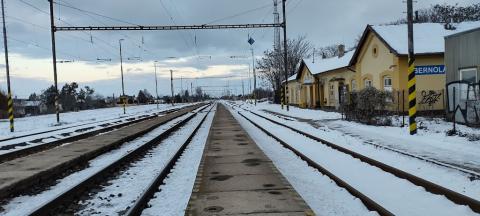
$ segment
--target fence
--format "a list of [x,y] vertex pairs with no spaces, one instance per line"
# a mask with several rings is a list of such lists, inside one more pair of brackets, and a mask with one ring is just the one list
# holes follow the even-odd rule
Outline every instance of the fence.
[[463,81],[455,81],[447,84],[447,108],[448,118],[454,121],[464,123],[468,125],[480,125],[480,83],[471,83]]
[[[418,115],[423,116],[444,116],[445,114],[446,100],[445,89],[437,90],[433,90],[421,89],[417,91],[417,109]],[[408,90],[393,90],[392,93],[392,101],[389,107],[389,111],[395,111],[398,113],[406,113],[408,110]]]

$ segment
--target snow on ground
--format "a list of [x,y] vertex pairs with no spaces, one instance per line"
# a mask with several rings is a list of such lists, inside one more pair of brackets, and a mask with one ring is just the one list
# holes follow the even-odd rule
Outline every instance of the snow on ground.
[[330,179],[309,166],[289,150],[282,147],[280,143],[265,134],[249,122],[235,112],[231,112],[250,136],[272,161],[282,174],[290,183],[317,215],[334,216],[351,216],[378,215],[374,212],[370,212],[363,204],[360,200],[353,196],[346,190],[338,186]]
[[372,145],[365,144],[360,138],[347,135],[340,131],[336,130],[331,130],[326,127],[316,128],[306,123],[302,122],[287,120],[268,114],[257,111],[256,113],[273,120],[284,124],[294,128],[323,139],[371,158],[396,168],[412,174],[448,188],[452,190],[474,198],[480,200],[480,179],[474,180],[470,179],[471,175],[460,172],[458,170],[447,168],[428,162],[397,153],[389,150],[378,148]]
[[[413,136],[409,135],[408,127],[397,127],[371,126],[358,123],[341,120],[341,114],[334,112],[328,112],[317,110],[302,109],[290,106],[291,111],[282,110],[279,105],[265,103],[261,103],[255,107],[249,104],[243,104],[242,107],[257,111],[271,111],[301,119],[298,121],[308,121],[308,123],[317,127],[321,127],[325,130],[336,130],[348,135],[353,136],[364,142],[370,142],[406,152],[422,157],[468,169],[473,170],[480,173],[480,141],[470,141],[468,137],[454,136],[447,136],[445,132],[452,128],[452,124],[438,119],[434,119],[418,118],[418,125],[425,127],[418,130],[418,135]],[[480,130],[462,125],[457,125],[457,129],[461,132],[480,136]]]
[[[9,123],[7,119],[0,120],[0,139],[4,139],[6,138],[39,132],[47,130],[62,128],[66,126],[71,126],[88,123],[118,118],[136,116],[134,115],[150,114],[158,111],[156,103],[151,105],[129,106],[126,109],[126,115],[123,114],[123,107],[116,107],[81,111],[77,112],[71,112],[61,113],[60,116],[61,121],[59,126],[56,122],[56,115],[54,114],[43,115],[20,118],[15,118],[15,132],[11,134],[9,127]],[[168,104],[160,104],[160,109],[165,109],[172,106]],[[180,107],[188,104],[178,104],[174,107]]]
[[245,112],[242,113],[257,123],[267,128],[271,132],[304,154],[372,199],[396,215],[476,215],[471,209],[465,206],[459,206],[448,200],[446,197],[432,194],[425,191],[424,188],[417,186],[404,179],[400,179],[375,167],[369,165],[359,160],[320,144],[313,140],[299,134],[294,133],[290,130],[280,126],[275,125],[261,118]]
[[160,186],[160,191],[155,194],[153,199],[150,200],[149,204],[150,208],[146,208],[141,215],[149,215],[154,216],[158,215],[167,216],[171,216],[184,215],[192,192],[198,169],[202,156],[205,145],[214,116],[215,108],[207,118],[203,126],[199,130],[189,146],[165,181],[165,185]]
[[88,168],[82,170],[71,174],[57,181],[57,184],[35,195],[25,195],[17,197],[11,200],[2,207],[6,210],[0,213],[6,216],[10,215],[14,216],[19,215],[26,215],[30,212],[72,187],[79,183],[123,156],[163,133],[166,130],[174,125],[193,114],[187,114],[164,124],[141,137],[129,142],[124,143],[121,147],[101,155],[89,161],[89,165]]
[[[119,175],[106,183],[106,186],[102,187],[101,191],[95,194],[90,199],[79,203],[84,207],[75,215],[90,215],[94,214],[107,215],[119,215],[125,213],[128,209],[142,194],[146,188],[163,169],[171,158],[178,150],[206,114],[202,113],[196,116],[178,131],[175,132],[166,139],[160,142],[158,146],[148,152],[146,156],[140,160],[133,163]],[[177,201],[170,197],[172,203]]]

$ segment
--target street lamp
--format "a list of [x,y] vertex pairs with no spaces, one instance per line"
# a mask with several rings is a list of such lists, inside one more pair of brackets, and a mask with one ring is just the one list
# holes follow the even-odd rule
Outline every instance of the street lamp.
[[157,109],[159,109],[159,102],[158,87],[157,72],[157,64],[155,64],[159,61],[154,61],[155,75],[155,85],[156,95],[156,99]]
[[124,41],[124,39],[120,39],[119,42],[120,57],[121,75],[122,90],[123,110],[125,115],[126,113],[126,101],[124,87],[124,82],[123,69],[123,65],[122,48],[122,41]]

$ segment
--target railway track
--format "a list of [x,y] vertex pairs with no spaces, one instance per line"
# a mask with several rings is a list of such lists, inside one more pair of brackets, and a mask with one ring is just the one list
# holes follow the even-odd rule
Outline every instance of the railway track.
[[[378,144],[374,142],[368,140],[362,143],[368,145],[378,148],[382,149],[399,154],[405,156],[423,161],[433,164],[460,172],[466,174],[470,176],[470,180],[480,179],[480,168],[476,169],[472,169],[471,167],[465,167],[467,166],[462,167],[458,165],[446,162],[444,162],[424,157],[417,155],[388,146]],[[296,118],[292,117],[284,116],[274,112],[266,112],[270,114],[287,121],[295,121]],[[253,114],[263,118],[264,116],[260,115],[257,113],[247,110]],[[354,134],[348,132],[344,132],[346,135],[355,136]],[[245,110],[243,107],[239,106],[238,107]],[[339,128],[331,128],[337,130],[341,128]]]
[[[354,196],[359,198],[369,210],[375,211],[382,215],[394,215],[392,212],[374,200],[358,190],[353,186],[330,171],[297,149],[290,143],[289,143],[272,132],[272,129],[268,129],[262,126],[256,121],[252,120],[241,112],[246,112],[265,120],[273,124],[306,137],[336,151],[349,156],[369,165],[370,166],[380,169],[385,172],[393,175],[400,179],[404,179],[415,185],[423,188],[431,194],[442,195],[452,202],[458,205],[468,206],[473,212],[480,213],[480,202],[476,200],[428,181],[385,164],[365,156],[344,148],[335,144],[288,126],[276,121],[257,114],[245,109],[241,108],[243,110],[237,110],[238,114],[257,128],[280,143],[284,147],[291,151],[309,165],[336,182],[337,185],[344,188]],[[235,105],[230,104],[234,110]]]
[[[173,108],[147,115],[130,116],[120,119],[113,119],[83,124],[83,125],[72,126],[58,129],[45,131],[28,135],[5,139],[2,141],[8,141],[9,144],[0,146],[0,163],[1,163],[31,154],[49,149],[68,143],[76,141],[111,131],[157,117],[181,110],[183,108]],[[74,131],[65,132],[65,130],[80,127]],[[43,134],[49,134],[42,137],[37,137]],[[53,139],[54,140],[43,142],[43,140]],[[23,141],[28,138],[31,137],[30,141]],[[110,122],[98,125],[100,123],[105,122],[110,121]],[[52,134],[53,132],[59,132],[53,135]],[[17,142],[14,140],[20,140]]]
[[[112,159],[110,163],[92,173],[87,177],[63,190],[28,212],[24,212],[21,214],[36,215],[56,215],[62,212],[70,215],[74,212],[68,212],[69,207],[78,200],[82,200],[89,196],[88,191],[100,184],[101,185],[110,179],[115,178],[121,171],[126,169],[133,163],[148,157],[151,150],[163,145],[162,143],[168,141],[173,134],[183,131],[185,127],[194,127],[193,131],[189,132],[188,137],[168,160],[162,169],[145,188],[145,189],[134,204],[130,206],[125,206],[125,211],[120,214],[126,215],[139,215],[143,209],[147,206],[147,203],[173,168],[175,164],[195,136],[197,132],[215,105],[207,105],[186,116],[180,116],[170,122],[177,121],[166,127],[152,138],[148,138],[139,145],[127,151],[123,155],[119,155],[118,158]],[[191,122],[194,120],[200,123]],[[10,213],[6,212],[7,216]]]

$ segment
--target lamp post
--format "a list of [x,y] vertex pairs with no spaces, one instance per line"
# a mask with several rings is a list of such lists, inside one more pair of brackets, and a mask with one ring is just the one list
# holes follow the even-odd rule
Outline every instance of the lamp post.
[[122,90],[123,110],[125,115],[126,113],[126,101],[124,87],[124,82],[123,69],[123,65],[122,48],[122,41],[124,41],[124,39],[120,39],[119,42],[120,59],[121,73],[121,78]]
[[173,107],[174,105],[174,96],[173,81],[173,70],[170,70],[171,80],[170,78],[171,84],[171,103]]
[[159,102],[158,87],[157,72],[157,67],[156,63],[159,61],[155,61],[154,63],[155,73],[155,85],[156,95],[156,99],[157,109],[159,109]]

